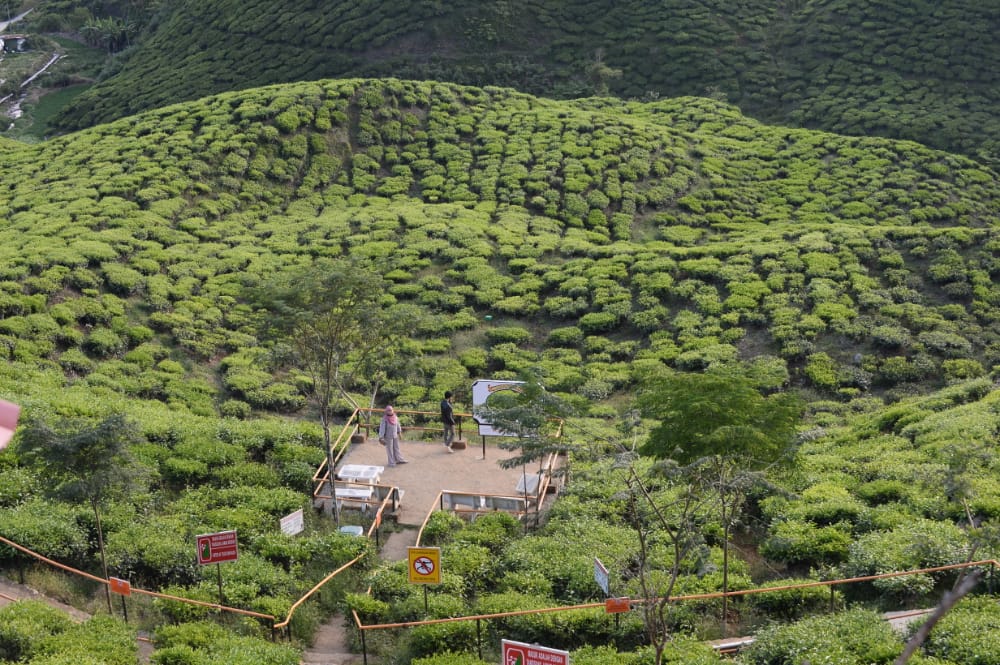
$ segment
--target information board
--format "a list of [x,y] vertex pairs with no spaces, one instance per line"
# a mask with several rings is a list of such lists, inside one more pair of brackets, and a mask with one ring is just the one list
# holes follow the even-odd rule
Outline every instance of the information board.
[[531,645],[514,641],[502,640],[502,665],[570,665],[569,652],[535,645]]
[[233,530],[196,536],[197,550],[197,557],[199,565],[205,565],[230,561],[236,561],[238,557],[237,532]]

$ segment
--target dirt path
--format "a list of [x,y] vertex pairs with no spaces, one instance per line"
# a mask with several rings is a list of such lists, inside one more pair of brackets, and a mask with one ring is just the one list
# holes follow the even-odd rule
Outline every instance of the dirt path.
[[62,602],[44,596],[31,588],[0,577],[0,607],[22,600],[41,600],[52,606],[65,612],[78,622],[89,620],[90,615]]

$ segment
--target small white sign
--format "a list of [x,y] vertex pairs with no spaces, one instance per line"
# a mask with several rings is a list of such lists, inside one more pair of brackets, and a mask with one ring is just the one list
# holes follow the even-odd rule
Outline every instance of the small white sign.
[[292,536],[302,532],[304,528],[304,519],[303,510],[300,509],[295,512],[281,518],[280,522],[280,526],[282,533]]
[[603,591],[606,596],[610,596],[609,587],[609,574],[607,569],[599,559],[595,557],[594,560],[594,577],[597,584]]

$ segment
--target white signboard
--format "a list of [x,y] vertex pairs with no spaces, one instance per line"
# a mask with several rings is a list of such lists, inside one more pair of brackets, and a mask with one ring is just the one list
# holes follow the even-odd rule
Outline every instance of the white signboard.
[[597,584],[603,591],[606,596],[610,596],[609,587],[609,574],[607,569],[599,559],[595,557],[594,560],[594,577]]
[[295,535],[303,531],[304,527],[303,510],[300,509],[292,513],[281,518],[280,523],[281,532],[288,535]]
[[480,379],[473,382],[472,387],[472,405],[473,419],[479,424],[479,434],[485,436],[512,436],[512,434],[494,428],[491,424],[484,422],[478,414],[484,407],[489,407],[489,398],[499,392],[508,391],[521,392],[524,382],[509,380],[488,380]]

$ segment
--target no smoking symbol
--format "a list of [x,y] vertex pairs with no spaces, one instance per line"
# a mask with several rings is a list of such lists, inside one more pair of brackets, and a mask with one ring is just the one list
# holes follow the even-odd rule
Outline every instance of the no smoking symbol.
[[433,560],[425,556],[421,556],[414,559],[413,563],[413,567],[416,572],[421,575],[428,575],[432,574],[435,568]]

